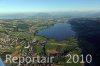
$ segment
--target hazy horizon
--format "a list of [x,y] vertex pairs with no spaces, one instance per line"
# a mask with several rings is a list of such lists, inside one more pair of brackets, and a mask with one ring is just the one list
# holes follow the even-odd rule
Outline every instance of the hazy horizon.
[[100,10],[100,0],[73,0],[75,1],[71,0],[0,0],[0,14],[10,14],[25,13],[45,13],[60,12],[99,12]]

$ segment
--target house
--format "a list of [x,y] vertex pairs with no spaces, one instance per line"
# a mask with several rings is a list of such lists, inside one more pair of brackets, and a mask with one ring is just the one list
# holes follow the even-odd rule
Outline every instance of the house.
[[34,39],[33,38],[32,43],[36,43],[37,41],[38,40]]
[[47,42],[47,40],[41,40],[37,43],[39,44],[43,45],[41,44],[46,44]]

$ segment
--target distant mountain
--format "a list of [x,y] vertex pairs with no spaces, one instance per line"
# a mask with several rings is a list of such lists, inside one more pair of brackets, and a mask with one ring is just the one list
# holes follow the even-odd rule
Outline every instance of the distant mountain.
[[57,16],[65,16],[69,17],[67,16],[72,17],[100,17],[100,12],[79,12],[75,11],[77,12],[66,12],[60,13],[62,12],[57,13],[53,13],[52,15]]
[[100,17],[100,12],[96,13],[95,13],[90,16],[96,17]]
[[57,17],[61,16],[70,17],[74,17],[72,18],[77,17],[100,17],[100,12],[79,12],[75,11],[77,12],[59,12],[45,13],[26,13],[12,14],[8,14],[2,15],[4,14],[0,15],[0,19],[16,19],[14,18],[19,19],[24,18],[37,17],[47,18],[48,17]]
[[0,15],[0,19],[20,19],[24,18],[37,17],[49,17],[51,15],[48,13],[21,13],[17,14],[10,14]]
[[18,19],[25,18],[32,16],[29,12],[29,14],[24,14],[20,13],[22,14],[18,13],[20,14],[10,14],[0,15],[0,19],[16,19],[14,18]]

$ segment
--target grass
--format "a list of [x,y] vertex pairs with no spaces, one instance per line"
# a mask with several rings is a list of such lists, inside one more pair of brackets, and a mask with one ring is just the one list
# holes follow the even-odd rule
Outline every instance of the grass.
[[40,46],[42,45],[34,45],[35,53],[37,53],[37,55],[41,55],[43,51],[42,47]]

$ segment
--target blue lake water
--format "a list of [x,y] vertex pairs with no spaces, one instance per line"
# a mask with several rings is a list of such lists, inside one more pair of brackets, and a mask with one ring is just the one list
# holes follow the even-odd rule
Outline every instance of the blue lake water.
[[66,39],[71,36],[74,36],[75,34],[75,33],[72,29],[70,24],[66,23],[58,23],[54,24],[54,25],[47,28],[48,29],[39,30],[36,34],[36,35],[45,36],[47,38],[49,38],[54,39],[58,41],[62,41]]
[[3,62],[2,61],[1,57],[0,59],[0,66],[5,66]]

